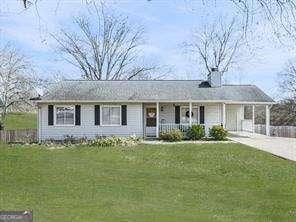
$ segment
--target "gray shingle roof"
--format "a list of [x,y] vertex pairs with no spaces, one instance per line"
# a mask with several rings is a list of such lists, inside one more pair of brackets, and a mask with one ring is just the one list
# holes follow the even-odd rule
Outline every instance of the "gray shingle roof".
[[53,85],[48,94],[43,97],[41,101],[132,101],[168,101],[208,101],[212,100],[219,101],[246,102],[273,102],[273,100],[256,86],[252,85],[224,85],[220,87],[212,88],[199,88],[200,80],[174,80],[122,81],[103,81],[67,80]]

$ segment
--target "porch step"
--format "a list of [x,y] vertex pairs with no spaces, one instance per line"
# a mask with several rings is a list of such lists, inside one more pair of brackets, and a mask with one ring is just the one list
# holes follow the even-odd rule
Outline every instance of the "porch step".
[[147,136],[143,139],[150,141],[158,140],[157,139],[157,138],[152,136]]

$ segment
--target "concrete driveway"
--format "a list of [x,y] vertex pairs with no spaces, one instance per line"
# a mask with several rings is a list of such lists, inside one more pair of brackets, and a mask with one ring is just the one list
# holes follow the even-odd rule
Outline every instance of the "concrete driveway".
[[277,156],[283,157],[283,158],[291,160],[296,161],[296,138],[271,137],[264,135],[246,132],[230,132],[230,134],[229,138],[234,141],[240,143],[257,148],[258,149],[271,153]]

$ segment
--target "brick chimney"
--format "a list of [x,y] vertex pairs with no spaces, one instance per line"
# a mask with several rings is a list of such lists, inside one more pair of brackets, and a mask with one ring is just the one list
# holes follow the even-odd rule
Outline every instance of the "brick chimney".
[[219,72],[218,68],[211,68],[211,72],[208,75],[208,82],[210,83],[211,87],[221,87],[222,83],[222,74],[223,73]]

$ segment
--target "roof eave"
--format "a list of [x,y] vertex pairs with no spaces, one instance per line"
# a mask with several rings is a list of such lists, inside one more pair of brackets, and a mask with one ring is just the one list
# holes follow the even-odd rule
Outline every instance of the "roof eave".
[[274,101],[266,101],[262,102],[254,101],[240,101],[220,100],[173,100],[175,101],[167,100],[39,100],[35,102],[38,104],[60,103],[58,104],[67,103],[81,103],[85,104],[106,103],[154,103],[158,102],[165,103],[185,103],[189,102],[196,103],[218,103],[233,104],[254,105],[272,105],[277,103]]

